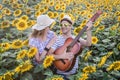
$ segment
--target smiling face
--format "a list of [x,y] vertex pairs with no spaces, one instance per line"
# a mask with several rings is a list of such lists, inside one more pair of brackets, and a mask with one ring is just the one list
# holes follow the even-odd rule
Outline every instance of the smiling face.
[[62,21],[61,24],[61,29],[63,34],[67,34],[67,33],[71,32],[71,26],[72,26],[69,22],[65,21]]

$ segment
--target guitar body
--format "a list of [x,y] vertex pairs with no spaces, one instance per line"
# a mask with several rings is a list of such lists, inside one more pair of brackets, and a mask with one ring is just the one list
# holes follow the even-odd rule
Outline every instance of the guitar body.
[[[71,64],[73,64],[73,60],[76,58],[74,56],[74,59],[70,61],[66,59],[65,61],[64,59],[65,64],[60,60],[55,60],[54,63],[55,67],[60,70],[62,71],[66,71],[67,70],[72,66],[75,66]],[[66,40],[63,46],[62,46],[55,50],[54,54],[59,55],[59,54],[63,54],[64,52],[71,43],[73,40],[72,38],[70,38],[66,39]],[[70,49],[71,53],[72,51],[74,55],[77,55],[80,49],[82,48],[79,43],[76,42],[74,46]]]

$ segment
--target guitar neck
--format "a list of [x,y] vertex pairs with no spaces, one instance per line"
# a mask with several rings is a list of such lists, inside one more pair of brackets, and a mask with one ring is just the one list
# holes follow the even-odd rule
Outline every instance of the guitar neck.
[[[72,43],[68,46],[67,50],[70,51],[70,48],[72,48],[82,35],[86,30],[88,27],[89,26],[87,26],[83,27],[84,28],[80,31],[79,32],[79,33],[75,38]],[[95,21],[100,15],[101,13],[102,15],[102,10],[101,12],[100,10],[96,12],[88,22],[90,21],[95,22]]]

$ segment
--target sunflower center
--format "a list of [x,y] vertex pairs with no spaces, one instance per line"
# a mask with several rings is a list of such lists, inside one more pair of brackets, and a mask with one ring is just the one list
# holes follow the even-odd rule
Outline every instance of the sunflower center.
[[23,23],[22,21],[19,25],[20,27],[24,27],[25,25],[24,21]]

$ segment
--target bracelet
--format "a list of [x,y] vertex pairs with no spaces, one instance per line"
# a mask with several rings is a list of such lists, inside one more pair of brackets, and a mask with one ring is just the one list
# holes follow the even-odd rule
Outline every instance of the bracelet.
[[48,52],[50,50],[46,47],[43,49]]

